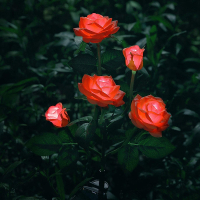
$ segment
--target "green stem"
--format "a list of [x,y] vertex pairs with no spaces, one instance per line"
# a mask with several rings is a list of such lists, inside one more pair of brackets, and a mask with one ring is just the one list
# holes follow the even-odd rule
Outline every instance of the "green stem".
[[130,85],[129,100],[129,101],[123,113],[122,112],[122,116],[123,114],[124,116],[130,107],[133,97],[133,91],[134,83],[136,72],[137,71],[132,71],[132,73]]
[[97,48],[98,62],[98,68],[97,66],[98,71],[98,75],[101,76],[102,75],[101,68],[101,58],[100,45],[101,44],[97,43]]
[[102,108],[101,110],[100,123],[99,121],[100,127],[100,131],[102,135],[102,144],[101,161],[101,174],[99,182],[99,200],[103,200],[104,198],[103,194],[104,192],[104,188],[105,172],[105,158],[106,138],[107,137],[106,132],[105,122],[104,121],[105,109]]
[[135,77],[136,71],[132,71],[131,81],[130,86],[130,91],[129,95],[130,95],[129,101],[129,105],[130,105],[133,97],[133,89]]

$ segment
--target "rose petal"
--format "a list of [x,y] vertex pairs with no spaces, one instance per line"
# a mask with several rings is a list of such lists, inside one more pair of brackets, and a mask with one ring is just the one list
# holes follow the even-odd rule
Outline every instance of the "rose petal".
[[92,19],[90,20],[95,20],[101,18],[103,18],[103,16],[99,14],[93,13],[89,15],[87,15],[87,18]]

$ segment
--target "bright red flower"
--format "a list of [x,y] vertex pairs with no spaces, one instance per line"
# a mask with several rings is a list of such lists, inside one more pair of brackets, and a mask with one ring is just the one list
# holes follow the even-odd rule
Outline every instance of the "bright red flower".
[[67,126],[68,122],[69,124],[70,119],[66,110],[66,108],[63,108],[62,103],[58,103],[54,106],[50,106],[46,112],[45,114],[46,120],[52,122],[55,127],[59,128]]
[[148,131],[152,136],[157,137],[162,137],[162,133],[161,132],[165,130],[169,125],[168,126],[168,121],[171,115],[166,111],[165,104],[161,98],[157,97],[153,97],[152,95],[147,95],[149,96],[142,97],[138,94],[133,100],[131,106],[131,112],[129,113],[129,117],[134,125],[139,128]]
[[115,84],[115,83],[111,76],[101,76],[93,75],[95,76],[84,75],[82,79],[82,83],[78,83],[78,87],[80,91],[80,92],[86,96],[88,101],[92,104],[96,104],[101,107],[106,107],[109,105],[113,105],[117,107],[118,107],[124,104],[123,98],[125,94],[126,93],[120,90],[120,86]]
[[91,42],[92,43],[99,43],[104,39],[110,37],[110,35],[116,33],[119,29],[119,27],[117,25],[118,21],[112,21],[112,18],[108,18],[110,17],[100,15],[100,14],[93,13],[85,17],[80,17],[79,28],[74,28],[75,35],[77,36],[81,36],[83,37],[83,41],[87,43]]
[[125,58],[125,63],[128,68],[134,71],[141,70],[143,66],[143,55],[144,49],[139,49],[141,48],[137,45],[133,46],[132,46],[128,48],[123,49],[123,54]]

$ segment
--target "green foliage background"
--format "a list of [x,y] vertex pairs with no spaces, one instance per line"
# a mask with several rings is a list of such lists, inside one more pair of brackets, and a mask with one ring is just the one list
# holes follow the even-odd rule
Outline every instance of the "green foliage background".
[[[151,160],[147,155],[139,157],[140,162],[133,172],[129,173],[117,165],[117,156],[110,157],[107,164],[109,188],[108,199],[130,200],[135,199],[160,199],[179,199],[183,200],[200,199],[200,148],[199,144],[200,134],[200,71],[199,67],[200,61],[200,26],[199,1],[191,0],[189,4],[179,0],[175,1],[139,1],[105,0],[99,1],[83,0],[19,0],[0,0],[0,131],[0,191],[1,199],[12,199],[18,200],[35,198],[36,199],[51,199],[55,197],[62,199],[67,198],[74,188],[91,173],[98,175],[98,157],[93,157],[92,163],[84,162],[81,156],[76,166],[71,159],[68,168],[55,171],[55,163],[65,166],[62,160],[58,160],[55,154],[49,157],[37,156],[30,151],[25,144],[33,137],[48,133],[62,135],[62,130],[54,128],[49,122],[45,121],[44,114],[48,107],[61,101],[66,108],[72,121],[90,114],[93,106],[85,101],[74,98],[80,95],[76,83],[80,82],[84,73],[90,74],[96,69],[91,66],[86,67],[87,72],[80,70],[80,63],[73,63],[74,56],[83,56],[86,54],[79,54],[80,40],[74,35],[73,28],[77,28],[80,17],[94,12],[110,17],[114,20],[118,20],[119,31],[114,35],[116,39],[110,38],[102,41],[102,60],[104,69],[103,73],[112,76],[117,84],[121,85],[121,90],[126,91],[128,98],[129,84],[131,74],[125,65],[123,55],[119,56],[108,62],[104,53],[107,48],[112,53],[112,49],[119,50],[136,44],[141,47],[145,46],[144,59],[144,69],[137,74],[134,90],[142,96],[151,94],[160,97],[165,101],[168,112],[172,115],[169,128],[162,134],[176,146],[176,150],[171,154],[163,159]],[[93,44],[87,44],[85,52],[91,55],[97,55]],[[133,126],[127,116],[125,126],[129,128]],[[66,196],[59,195],[64,187]],[[115,132],[118,138],[125,132]],[[87,59],[81,65],[87,66]],[[62,155],[64,159],[69,157],[63,153]],[[113,134],[112,127],[108,130]],[[113,143],[114,137],[108,142]]]

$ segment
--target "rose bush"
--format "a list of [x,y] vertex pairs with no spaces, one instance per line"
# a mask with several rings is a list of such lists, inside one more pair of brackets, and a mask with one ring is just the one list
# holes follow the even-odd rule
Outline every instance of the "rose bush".
[[74,28],[75,35],[77,36],[81,36],[83,37],[83,41],[87,43],[91,42],[92,43],[99,43],[104,39],[110,37],[110,35],[116,33],[119,29],[119,27],[117,25],[118,21],[112,21],[112,18],[108,18],[110,17],[100,15],[100,14],[93,13],[85,17],[80,17],[79,28]]
[[123,54],[125,58],[125,63],[128,68],[134,71],[141,70],[143,66],[143,55],[144,49],[139,49],[141,48],[137,45],[133,46],[132,46],[128,48],[123,49]]
[[93,104],[96,104],[101,107],[105,107],[109,105],[113,105],[117,107],[118,107],[124,104],[125,102],[122,100],[125,94],[126,93],[120,90],[120,86],[115,84],[115,83],[111,76],[101,76],[93,75],[95,76],[84,75],[82,79],[82,83],[78,83],[78,87],[80,91],[80,92],[86,96],[88,101]]
[[70,117],[69,117],[67,112],[66,109],[67,108],[63,108],[62,103],[58,103],[54,106],[50,106],[48,109],[45,114],[46,120],[52,122],[55,127],[59,128],[67,126],[67,125],[70,121]]
[[157,97],[153,97],[152,95],[147,95],[149,96],[142,97],[138,94],[133,100],[131,106],[131,112],[129,113],[129,117],[134,125],[139,128],[148,131],[152,136],[157,137],[162,137],[162,133],[161,132],[165,130],[169,125],[168,126],[168,121],[171,115],[166,111],[165,104],[161,98]]

